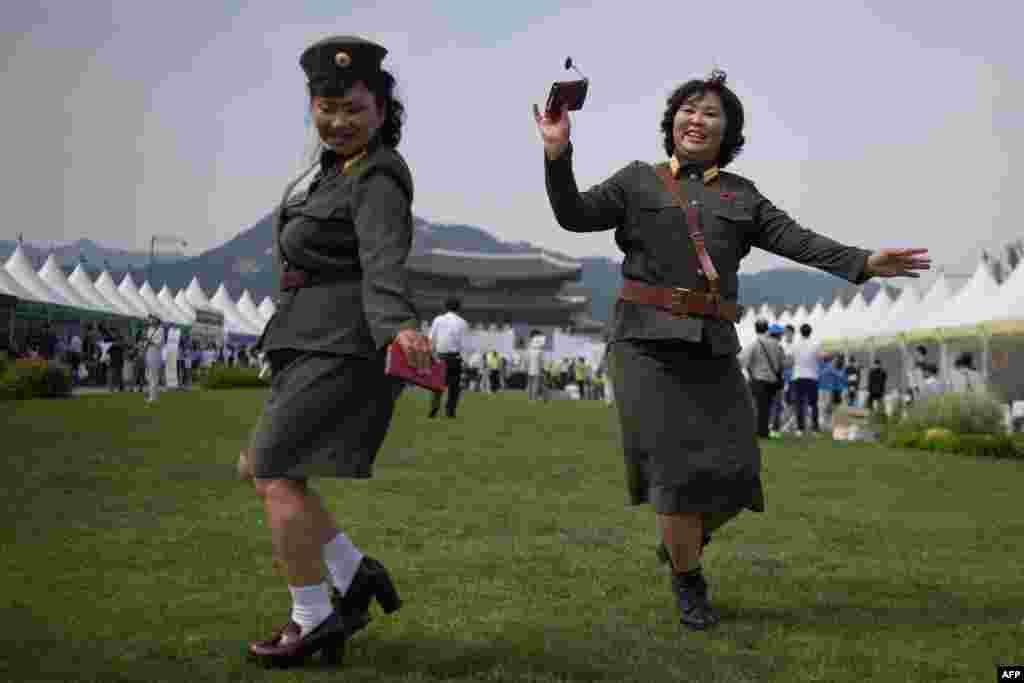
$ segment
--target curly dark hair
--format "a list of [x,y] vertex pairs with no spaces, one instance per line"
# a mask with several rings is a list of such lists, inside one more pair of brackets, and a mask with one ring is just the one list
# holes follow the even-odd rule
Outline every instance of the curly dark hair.
[[396,80],[392,74],[385,70],[381,70],[366,83],[367,88],[376,96],[378,108],[382,106],[386,108],[386,117],[378,133],[382,143],[396,149],[401,139],[401,133],[406,114],[405,107],[395,94]]
[[[378,107],[384,107],[386,111],[385,119],[377,133],[382,143],[396,149],[401,139],[401,131],[406,115],[405,107],[395,94],[397,82],[394,76],[386,70],[382,69],[373,75],[359,79],[363,81],[369,91],[374,94]],[[314,95],[312,91],[307,85],[307,90],[310,96]]]
[[661,128],[664,138],[664,149],[670,158],[675,152],[675,145],[673,133],[675,116],[682,105],[693,96],[703,96],[711,91],[721,98],[726,120],[726,127],[717,163],[719,167],[723,168],[733,161],[741,151],[745,143],[745,138],[742,133],[744,122],[744,112],[742,104],[733,91],[726,86],[723,74],[720,78],[696,79],[688,81],[675,89],[667,100],[667,106],[661,122]]

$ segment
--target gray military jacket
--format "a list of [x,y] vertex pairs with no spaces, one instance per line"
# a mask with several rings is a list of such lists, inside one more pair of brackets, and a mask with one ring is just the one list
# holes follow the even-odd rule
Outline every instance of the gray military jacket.
[[412,246],[413,226],[411,209],[413,186],[411,174],[400,153],[388,146],[374,143],[361,158],[342,171],[335,153],[328,151],[321,156],[320,169],[304,196],[282,203],[275,217],[276,265],[282,271],[301,269],[314,279],[315,285],[281,293],[277,310],[266,328],[258,346],[264,351],[287,349],[350,355],[372,356],[391,341],[401,329],[418,327],[418,316],[409,296],[405,264]]
[[[615,239],[623,254],[622,276],[652,285],[708,290],[688,233],[685,216],[650,164],[634,161],[600,184],[580,194],[572,168],[572,143],[554,162],[544,157],[547,193],[558,224],[572,232],[588,232],[615,229]],[[716,181],[705,185],[703,174],[711,165],[686,163],[678,181],[686,200],[699,200],[701,224],[706,237],[706,248],[720,278],[720,290],[724,300],[737,301],[739,264],[754,246],[859,284],[867,280],[863,274],[870,251],[847,246],[804,228],[762,196],[752,182],[733,173],[720,172]],[[717,319],[677,318],[654,307],[616,300],[610,341],[645,339],[678,339],[709,344],[713,355],[731,355],[741,350],[734,323]]]

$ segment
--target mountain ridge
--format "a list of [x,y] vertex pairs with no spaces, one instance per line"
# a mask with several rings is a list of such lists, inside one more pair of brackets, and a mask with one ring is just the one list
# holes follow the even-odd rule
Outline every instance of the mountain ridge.
[[[210,294],[223,283],[234,300],[246,289],[258,301],[274,292],[272,254],[272,222],[270,213],[223,244],[193,257],[162,252],[153,267],[151,285],[158,291],[165,284],[175,290],[186,287],[195,275]],[[541,251],[581,262],[582,268],[579,286],[590,291],[590,318],[604,322],[608,320],[621,282],[621,262],[605,257],[575,258],[525,242],[503,242],[479,226],[456,223],[434,223],[415,216],[413,250],[418,254],[436,248],[497,254]],[[774,307],[802,305],[811,306],[818,300],[831,301],[836,295],[847,301],[859,288],[827,273],[796,268],[780,268],[739,275],[740,301],[749,307],[766,303]],[[36,268],[40,268],[51,250],[67,272],[79,263],[79,253],[85,256],[84,267],[92,273],[107,268],[118,282],[129,271],[138,285],[148,279],[148,254],[103,246],[84,238],[72,243],[49,248],[23,244],[25,253]],[[18,243],[0,240],[0,257],[7,258]],[[868,298],[872,298],[880,285],[869,283],[862,288]]]

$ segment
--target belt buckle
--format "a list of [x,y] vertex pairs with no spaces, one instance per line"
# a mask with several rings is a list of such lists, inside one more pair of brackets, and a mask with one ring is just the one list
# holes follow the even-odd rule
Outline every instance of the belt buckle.
[[688,306],[689,295],[694,292],[690,289],[678,287],[672,287],[671,307],[670,311],[673,318],[680,319],[685,319],[691,317]]

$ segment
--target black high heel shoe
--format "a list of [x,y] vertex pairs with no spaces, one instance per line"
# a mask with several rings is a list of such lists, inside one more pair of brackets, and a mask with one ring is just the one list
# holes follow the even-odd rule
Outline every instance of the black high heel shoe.
[[360,628],[369,622],[369,607],[372,600],[376,599],[385,613],[390,614],[398,610],[403,604],[390,576],[381,562],[368,556],[364,556],[349,588],[343,597],[336,588],[332,588],[332,603],[336,610],[345,616],[352,615],[354,623],[359,623],[364,616],[366,620]]

